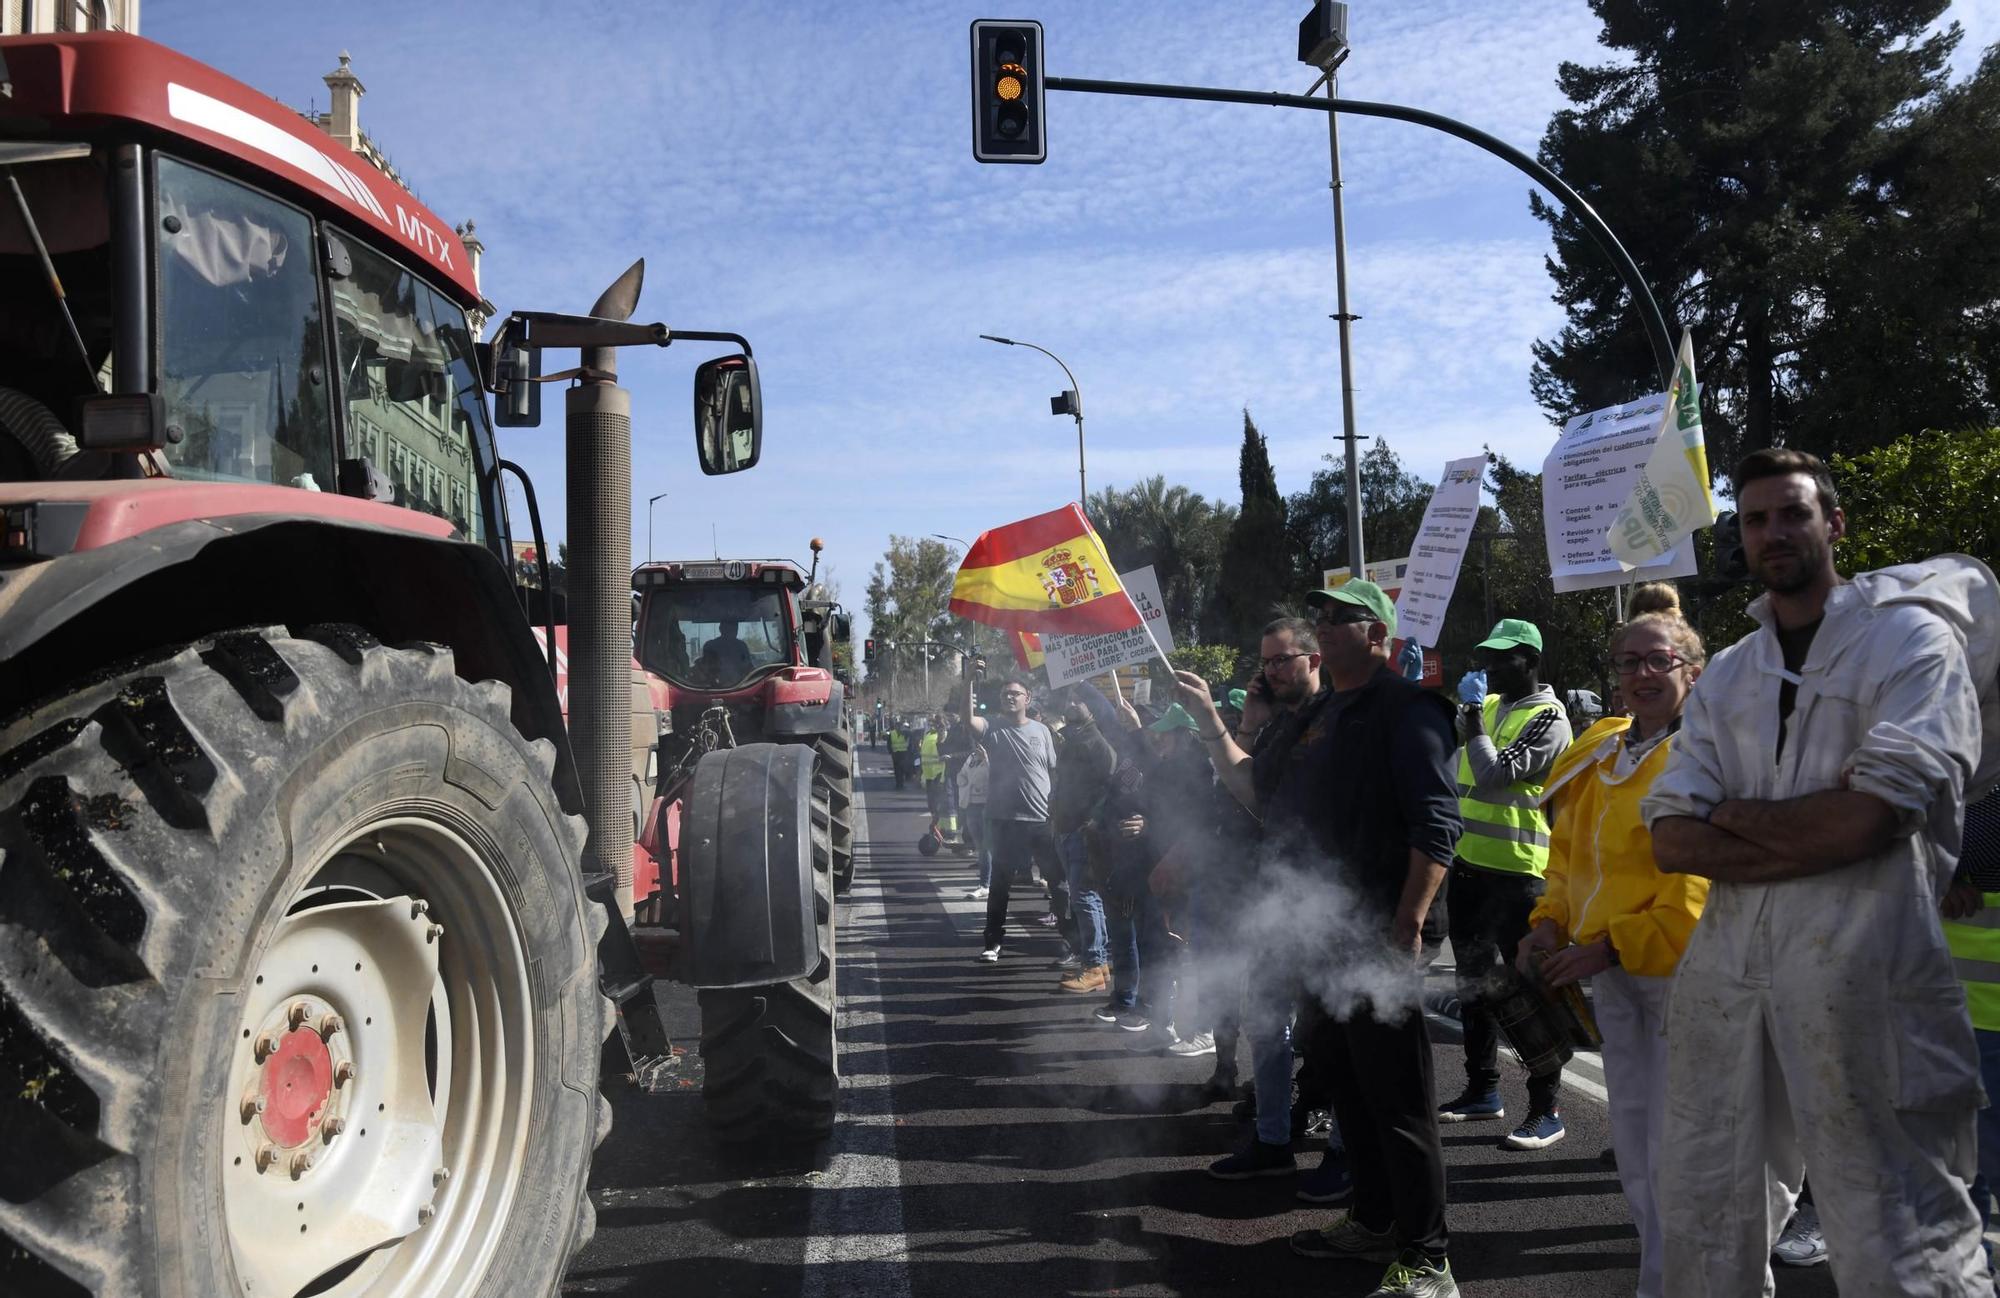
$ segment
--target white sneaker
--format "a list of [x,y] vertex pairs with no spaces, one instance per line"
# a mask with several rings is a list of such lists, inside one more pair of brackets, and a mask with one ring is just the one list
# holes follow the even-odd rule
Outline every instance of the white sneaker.
[[997,945],[983,949],[977,958],[980,962],[993,963],[999,961],[1000,949]]
[[990,894],[989,888],[985,887],[978,887],[967,891],[964,895],[966,899],[980,900],[984,900],[988,898]]
[[1205,1032],[1181,1039],[1167,1047],[1168,1053],[1177,1057],[1194,1057],[1214,1055],[1217,1051],[1213,1035]]
[[1800,1203],[1772,1250],[1773,1260],[1781,1264],[1794,1267],[1809,1267],[1827,1262],[1828,1253],[1816,1208],[1812,1203]]

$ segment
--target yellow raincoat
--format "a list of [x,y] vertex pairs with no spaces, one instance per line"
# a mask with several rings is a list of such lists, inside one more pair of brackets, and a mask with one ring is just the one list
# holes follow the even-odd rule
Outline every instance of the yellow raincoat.
[[1665,767],[1673,736],[1658,743],[1622,782],[1614,775],[1622,734],[1632,725],[1629,718],[1613,717],[1591,726],[1559,759],[1549,775],[1545,796],[1556,805],[1544,893],[1531,914],[1530,925],[1552,919],[1568,940],[1588,944],[1608,935],[1622,967],[1635,976],[1671,976],[1702,912],[1710,881],[1695,875],[1660,873],[1654,865],[1651,834],[1640,812],[1640,802]]

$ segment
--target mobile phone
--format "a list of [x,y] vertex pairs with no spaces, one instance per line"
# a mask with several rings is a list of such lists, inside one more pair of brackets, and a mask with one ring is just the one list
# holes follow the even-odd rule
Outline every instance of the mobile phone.
[[1249,694],[1260,699],[1268,699],[1270,695],[1270,687],[1264,671],[1260,670],[1252,679],[1247,687]]

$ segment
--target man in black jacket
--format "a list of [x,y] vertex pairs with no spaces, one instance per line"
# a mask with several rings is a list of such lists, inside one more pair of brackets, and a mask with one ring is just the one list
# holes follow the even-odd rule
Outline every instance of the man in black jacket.
[[[1205,681],[1179,672],[1178,699],[1198,720],[1218,776],[1234,796],[1263,815],[1266,880],[1290,877],[1319,904],[1286,907],[1303,915],[1354,916],[1350,928],[1329,927],[1317,966],[1281,971],[1319,994],[1330,1012],[1326,1050],[1335,1116],[1347,1144],[1354,1181],[1353,1209],[1328,1229],[1296,1233],[1292,1247],[1307,1255],[1384,1261],[1391,1264],[1376,1294],[1452,1298],[1458,1293],[1447,1259],[1444,1164],[1438,1129],[1432,1056],[1420,1008],[1421,962],[1441,939],[1441,908],[1435,905],[1462,829],[1450,764],[1456,746],[1450,706],[1397,675],[1388,664],[1396,617],[1391,601],[1374,583],[1356,581],[1307,596],[1317,615],[1310,631],[1296,618],[1272,623],[1263,641],[1264,676],[1270,685],[1311,657],[1319,659],[1330,687],[1276,718],[1254,761],[1225,732]],[[1290,1148],[1258,1139],[1236,1159],[1251,1171],[1290,1169]],[[1288,1095],[1274,1102],[1288,1116]]]

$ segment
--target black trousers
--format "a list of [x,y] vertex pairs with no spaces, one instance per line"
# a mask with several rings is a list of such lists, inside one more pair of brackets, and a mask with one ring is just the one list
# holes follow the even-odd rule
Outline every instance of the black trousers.
[[1311,1055],[1321,1064],[1353,1177],[1353,1215],[1360,1224],[1378,1233],[1394,1226],[1400,1240],[1436,1259],[1445,1256],[1449,1242],[1445,1220],[1446,1176],[1438,1124],[1432,1050],[1421,1013],[1413,1009],[1385,1022],[1364,1005],[1345,1021],[1327,1019],[1317,1027]]
[[[1497,1088],[1500,1076],[1498,1061],[1499,1030],[1482,997],[1482,983],[1500,964],[1512,964],[1519,942],[1529,931],[1528,918],[1543,890],[1542,881],[1532,875],[1493,871],[1460,862],[1451,867],[1447,898],[1449,932],[1456,964],[1468,1089],[1479,1094]],[[1528,1076],[1527,1085],[1531,1109],[1553,1108],[1558,1100],[1560,1071],[1544,1077]]]
[[1054,839],[1048,822],[999,819],[989,819],[987,823],[993,866],[987,901],[984,946],[997,948],[1003,940],[1012,885],[1016,879],[1028,879],[1030,865],[1036,861],[1051,862],[1055,859]]

